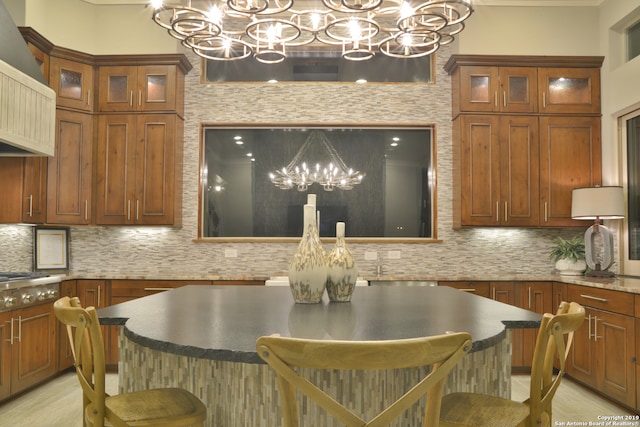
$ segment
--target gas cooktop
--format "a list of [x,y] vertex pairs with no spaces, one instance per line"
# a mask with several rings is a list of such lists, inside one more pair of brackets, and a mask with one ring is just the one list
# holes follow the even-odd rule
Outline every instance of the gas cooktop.
[[60,283],[63,275],[54,275],[44,272],[0,272],[0,312],[15,310],[28,306],[53,302],[58,297]]
[[51,274],[44,272],[0,272],[0,282],[19,280],[33,279],[38,278],[47,277]]

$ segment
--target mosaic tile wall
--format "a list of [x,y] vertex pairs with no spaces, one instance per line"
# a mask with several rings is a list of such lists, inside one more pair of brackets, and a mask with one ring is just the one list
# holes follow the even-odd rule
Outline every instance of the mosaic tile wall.
[[[179,276],[199,274],[218,274],[226,276],[273,276],[286,271],[289,259],[296,246],[292,243],[243,243],[209,244],[192,242],[197,237],[199,139],[201,123],[219,124],[228,123],[251,124],[258,123],[293,124],[298,123],[435,125],[437,141],[437,234],[442,243],[425,244],[373,243],[350,245],[363,275],[374,275],[376,268],[375,261],[364,261],[365,251],[377,251],[383,262],[385,275],[398,276],[418,275],[440,277],[485,274],[549,273],[553,267],[547,256],[551,241],[558,235],[569,237],[584,230],[492,229],[452,230],[452,177],[451,96],[450,79],[442,67],[451,54],[448,46],[437,51],[436,84],[351,84],[329,83],[227,84],[201,85],[199,60],[193,54],[189,58],[194,67],[186,78],[183,211],[183,226],[178,228],[104,227],[71,227],[71,272],[79,274],[157,275]],[[32,267],[32,240],[30,227],[0,225],[0,270],[24,270]],[[226,249],[236,249],[238,258],[224,258]],[[400,251],[401,259],[388,260],[388,251]]]
[[[118,370],[120,393],[163,387],[179,387],[190,391],[200,398],[207,407],[208,419],[205,426],[228,427],[242,426],[263,427],[278,425],[281,419],[280,398],[277,388],[275,375],[268,365],[239,363],[202,359],[165,353],[139,345],[127,339],[120,327],[119,342],[120,353]],[[393,400],[406,391],[400,384],[416,384],[427,372],[427,368],[399,370],[358,372],[302,369],[303,376],[335,396],[344,396],[343,403],[369,420],[388,404],[385,399]],[[445,394],[455,391],[470,391],[510,398],[511,394],[510,381],[510,335],[508,332],[495,346],[466,355],[454,368],[448,377],[444,390]],[[300,414],[306,425],[324,426],[328,427],[342,425],[338,423],[314,403],[299,397]],[[424,398],[400,417],[392,426],[421,425]]]

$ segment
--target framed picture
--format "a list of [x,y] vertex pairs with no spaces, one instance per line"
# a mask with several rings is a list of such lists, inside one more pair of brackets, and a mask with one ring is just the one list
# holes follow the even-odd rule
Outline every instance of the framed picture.
[[35,227],[34,238],[34,270],[68,270],[69,266],[69,228],[63,227]]

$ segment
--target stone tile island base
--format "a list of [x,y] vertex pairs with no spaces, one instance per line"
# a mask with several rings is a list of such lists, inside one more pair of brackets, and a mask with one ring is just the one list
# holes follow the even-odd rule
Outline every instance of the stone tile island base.
[[[177,355],[147,348],[128,339],[120,326],[119,341],[119,388],[121,393],[160,387],[180,387],[194,393],[204,402],[208,410],[208,427],[267,427],[281,424],[280,400],[273,371],[265,364],[253,364],[204,359]],[[324,384],[346,398],[354,409],[366,419],[370,419],[387,404],[379,396],[399,396],[418,380],[423,373],[421,368],[392,371],[356,371],[304,370],[311,381]],[[445,394],[454,391],[474,391],[509,398],[511,393],[510,331],[506,332],[494,345],[466,355],[451,373],[445,386]],[[341,426],[312,402],[298,395],[300,412],[306,426]],[[398,419],[394,426],[421,425],[424,403],[424,399]]]

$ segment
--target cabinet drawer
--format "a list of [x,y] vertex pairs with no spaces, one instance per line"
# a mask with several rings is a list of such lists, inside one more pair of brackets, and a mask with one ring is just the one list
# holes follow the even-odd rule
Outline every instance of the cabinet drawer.
[[210,285],[212,281],[204,280],[111,280],[111,294],[112,298],[117,297],[141,297],[176,288],[189,285]]
[[568,285],[568,300],[573,301],[585,306],[596,308],[612,312],[633,316],[634,314],[634,295],[628,293],[598,288],[587,287],[576,285]]
[[480,296],[484,297],[489,298],[490,294],[490,283],[486,282],[478,281],[480,282],[472,281],[441,281],[443,282],[438,282],[438,286],[446,286],[451,287]]

